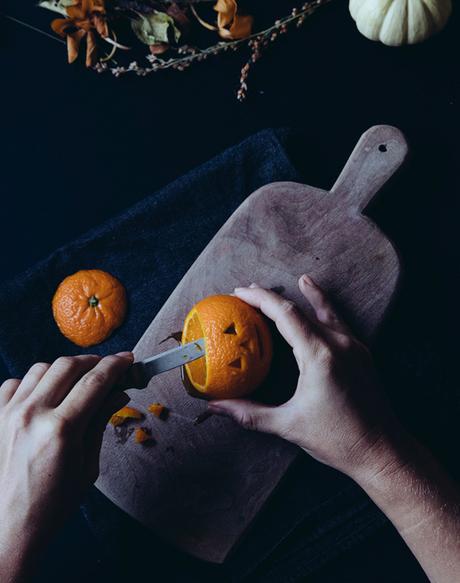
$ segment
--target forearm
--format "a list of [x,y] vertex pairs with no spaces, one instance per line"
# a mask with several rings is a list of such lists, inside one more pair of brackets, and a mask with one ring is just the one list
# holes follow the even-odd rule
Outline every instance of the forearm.
[[30,573],[33,569],[33,558],[36,553],[34,550],[34,546],[31,541],[26,540],[27,537],[20,532],[10,532],[2,527],[0,527],[0,580],[3,583],[19,583],[27,580]]
[[373,363],[368,351],[350,332],[319,287],[305,274],[299,281],[299,289],[311,305],[315,314],[314,322],[303,316],[295,306],[271,291],[256,286],[235,289],[236,296],[260,310],[275,322],[278,330],[293,349],[300,374],[294,397],[279,407],[272,407],[244,400],[230,400],[211,403],[211,412],[230,416],[245,427],[276,434],[300,446],[316,459],[346,473],[361,486],[396,526],[433,583],[458,583],[460,579],[460,500],[454,484],[428,453],[411,439],[400,427],[377,380]]
[[382,439],[373,450],[374,462],[369,461],[364,470],[349,473],[392,522],[419,562],[432,583],[452,583],[460,581],[460,494],[456,485],[434,459],[429,452],[402,431],[396,436]]
[[8,504],[0,503],[0,583],[21,583],[29,580],[31,574],[35,568],[37,560],[42,550],[49,540],[50,533],[48,528],[49,524],[37,525],[29,512],[23,512],[24,508],[15,500],[9,500]]

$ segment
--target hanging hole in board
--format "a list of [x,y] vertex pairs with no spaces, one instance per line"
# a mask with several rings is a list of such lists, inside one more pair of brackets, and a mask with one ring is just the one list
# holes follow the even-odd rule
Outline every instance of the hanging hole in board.
[[387,152],[387,146],[384,144],[380,144],[378,147],[379,151],[382,152]]

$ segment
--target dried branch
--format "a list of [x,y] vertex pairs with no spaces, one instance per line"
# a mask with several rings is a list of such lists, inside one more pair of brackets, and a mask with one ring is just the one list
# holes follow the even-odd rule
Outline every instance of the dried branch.
[[[127,66],[111,66],[107,63],[97,63],[95,69],[100,73],[109,71],[116,77],[129,73],[135,73],[140,76],[145,76],[152,73],[168,69],[182,71],[190,67],[193,63],[200,62],[223,52],[236,51],[244,47],[250,47],[250,57],[241,70],[240,85],[237,94],[237,99],[242,102],[247,96],[247,79],[251,68],[256,61],[260,59],[263,51],[281,35],[287,33],[290,28],[302,26],[307,18],[323,5],[327,4],[332,0],[313,0],[305,3],[299,8],[294,8],[290,14],[278,20],[271,26],[242,39],[218,43],[203,49],[186,45],[173,49],[176,56],[166,59],[150,54],[145,58],[150,62],[150,66],[141,66],[135,60]],[[210,0],[190,0],[198,2]]]

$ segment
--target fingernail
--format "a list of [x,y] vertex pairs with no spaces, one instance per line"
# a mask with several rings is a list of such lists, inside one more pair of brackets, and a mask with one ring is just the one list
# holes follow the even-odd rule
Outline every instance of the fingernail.
[[314,284],[314,283],[311,277],[305,274],[301,276],[303,277],[301,278],[304,283],[310,286],[313,286]]
[[120,352],[116,353],[116,356],[118,356],[129,359],[130,360],[134,360],[134,354],[133,356],[132,352],[126,351],[122,351],[124,352]]

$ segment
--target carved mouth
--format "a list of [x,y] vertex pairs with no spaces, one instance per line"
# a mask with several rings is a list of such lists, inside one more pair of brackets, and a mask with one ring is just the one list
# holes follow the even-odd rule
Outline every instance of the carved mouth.
[[[186,364],[186,372],[195,386],[204,387],[206,386],[207,374],[207,364],[206,357],[207,356]],[[193,341],[204,337],[203,329],[197,314],[195,314],[188,325],[187,336]]]

